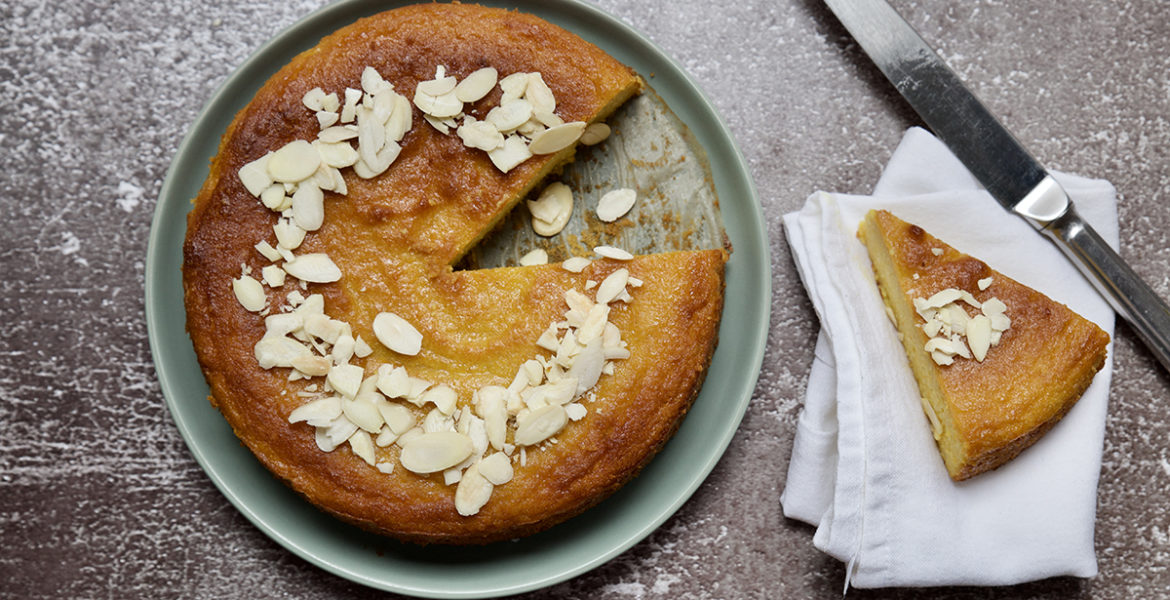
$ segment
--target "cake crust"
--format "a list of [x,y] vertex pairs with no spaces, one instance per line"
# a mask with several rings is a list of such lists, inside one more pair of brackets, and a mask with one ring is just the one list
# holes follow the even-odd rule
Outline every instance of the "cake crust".
[[[1109,335],[1062,304],[990,268],[987,264],[955,249],[885,210],[870,211],[860,225],[859,236],[867,247],[884,301],[891,310],[923,398],[934,412],[942,429],[935,434],[950,476],[958,481],[1003,465],[1038,440],[1069,411],[1104,364]],[[914,298],[926,298],[948,287],[969,292],[980,303],[996,297],[1006,305],[1011,324],[983,361],[959,359],[948,365],[937,365],[924,348],[929,339],[913,306]],[[978,282],[990,278],[991,284],[982,291]]]
[[[288,423],[290,413],[304,401],[296,395],[308,382],[288,382],[289,368],[260,369],[253,348],[266,332],[263,318],[242,308],[230,285],[244,265],[256,272],[269,263],[253,247],[258,240],[271,240],[275,215],[248,193],[236,174],[241,166],[295,139],[314,139],[319,128],[300,100],[313,87],[336,90],[355,86],[365,66],[373,66],[402,93],[433,77],[439,63],[459,78],[487,65],[502,73],[539,71],[556,96],[558,116],[590,123],[604,118],[641,87],[638,76],[591,44],[531,15],[471,5],[428,4],[406,7],[366,18],[325,38],[275,74],[230,124],[188,219],[183,268],[187,328],[216,405],[241,440],[271,472],[324,511],[369,530],[418,543],[483,543],[517,537],[543,530],[592,506],[631,479],[670,438],[698,393],[715,347],[722,308],[724,249],[636,257],[629,261],[597,260],[579,274],[554,265],[454,272],[451,266],[543,178],[572,157],[573,149],[532,158],[504,175],[482,153],[465,148],[458,137],[441,135],[415,114],[398,159],[384,175],[366,181],[346,171],[347,196],[327,196],[325,225],[307,237],[297,253],[326,253],[345,275],[337,284],[308,284],[302,294],[323,294],[328,316],[351,323],[354,334],[372,342],[373,354],[354,364],[405,366],[413,376],[452,386],[463,404],[484,385],[508,385],[518,366],[538,352],[535,342],[550,323],[563,319],[565,290],[580,289],[622,267],[644,283],[630,303],[612,304],[609,320],[619,328],[631,354],[598,383],[587,417],[564,428],[556,443],[527,453],[527,464],[473,516],[460,516],[441,473],[421,477],[399,466],[388,475],[372,468],[343,445],[330,453],[318,450],[311,425]],[[412,322],[426,340],[418,356],[401,356],[374,342],[373,318],[385,310]],[[499,101],[499,88],[466,109],[480,118]],[[292,287],[266,289],[269,306],[279,306]],[[397,446],[378,450],[397,462]]]

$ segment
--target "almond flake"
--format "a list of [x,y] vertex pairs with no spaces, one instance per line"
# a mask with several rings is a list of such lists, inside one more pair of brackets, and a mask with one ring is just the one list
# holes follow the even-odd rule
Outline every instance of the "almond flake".
[[455,132],[463,141],[465,146],[487,151],[493,150],[503,145],[505,141],[504,136],[490,122],[477,120],[473,117],[467,116]]
[[530,412],[521,418],[517,417],[517,428],[514,435],[515,444],[529,446],[537,444],[556,434],[565,426],[567,419],[564,408],[559,405],[551,404]]
[[629,278],[629,270],[622,268],[613,272],[602,281],[596,293],[596,302],[603,304],[607,304],[617,297],[618,293],[624,289]]
[[286,261],[283,265],[284,270],[289,274],[304,282],[315,283],[332,283],[341,279],[341,271],[325,253],[313,253],[295,257],[293,261]]
[[252,195],[257,197],[273,183],[273,179],[268,170],[267,165],[273,154],[274,153],[270,152],[253,161],[246,164],[238,170],[238,176],[245,187]]
[[444,415],[452,415],[456,407],[457,398],[457,394],[454,389],[446,385],[441,384],[432,388],[423,394],[420,400],[421,403],[431,403]]
[[528,101],[520,99],[508,101],[494,108],[486,115],[485,119],[496,127],[500,132],[507,133],[515,130],[526,123],[533,116],[533,107]]
[[497,83],[498,73],[496,69],[491,67],[486,67],[473,72],[456,85],[455,90],[457,99],[465,103],[470,103],[478,101],[488,94]]
[[342,394],[344,397],[352,399],[357,394],[364,375],[362,367],[346,364],[332,367],[327,376],[326,380],[332,388]]
[[297,226],[306,231],[315,231],[322,226],[324,218],[324,196],[320,189],[313,185],[300,185],[292,197],[292,216]]
[[393,367],[389,365],[381,365],[378,370],[378,374],[377,387],[384,395],[390,398],[399,398],[404,397],[409,394],[411,389],[410,378],[404,367]]
[[547,264],[548,262],[548,256],[545,250],[538,248],[527,253],[523,256],[518,261],[521,266],[529,266]]
[[374,403],[358,398],[353,400],[342,400],[342,407],[343,413],[352,422],[365,431],[376,434],[380,432],[385,423],[378,409]]
[[528,79],[524,97],[530,102],[534,109],[544,111],[551,113],[556,111],[556,101],[553,93],[544,81],[541,73],[530,73]]
[[569,147],[578,140],[585,127],[585,123],[580,121],[567,123],[550,128],[535,135],[529,148],[533,154],[551,154]]
[[455,506],[458,513],[464,516],[469,516],[477,514],[490,498],[493,491],[493,484],[480,474],[476,465],[471,465],[463,474],[455,493]]
[[321,160],[320,156],[315,148],[308,142],[304,140],[294,140],[271,154],[267,162],[267,172],[275,182],[296,183],[308,178],[317,170]]
[[261,339],[254,347],[254,354],[259,364],[262,369],[270,369],[276,367],[292,367],[292,363],[297,357],[310,354],[310,350],[296,340],[283,336],[269,336]]
[[558,234],[567,223],[572,214],[573,206],[573,195],[571,189],[566,185],[560,182],[553,182],[544,188],[537,200],[526,202],[529,210],[533,217],[532,224],[534,231],[539,235],[547,237]]
[[589,146],[597,144],[608,138],[611,132],[611,128],[607,124],[598,122],[590,124],[586,127],[580,138],[580,142],[585,145]]
[[335,124],[339,121],[340,115],[336,112],[324,110],[320,110],[315,113],[318,123],[319,128],[323,130]]
[[304,239],[306,234],[305,230],[298,226],[293,220],[281,218],[277,222],[273,228],[279,245],[289,250],[294,250],[300,246]]
[[263,205],[271,210],[276,211],[282,210],[286,201],[286,197],[283,185],[274,183],[260,193],[260,199]]
[[405,468],[413,472],[423,474],[433,473],[445,470],[458,464],[471,455],[473,448],[472,439],[460,433],[443,431],[428,433],[413,436],[403,444],[399,460]]
[[241,277],[232,280],[232,286],[235,297],[245,309],[252,312],[257,312],[263,309],[267,304],[267,297],[260,282],[250,276],[242,275]]
[[604,222],[613,222],[628,213],[636,201],[636,191],[628,188],[620,188],[622,189],[613,190],[603,195],[599,201],[597,208],[597,215],[600,220]]
[[500,103],[502,104],[509,101],[520,99],[526,94],[530,76],[528,73],[519,72],[508,75],[499,81],[499,85],[502,91]]
[[506,454],[502,452],[496,452],[482,459],[476,466],[479,473],[482,476],[494,485],[502,485],[508,483],[514,477],[514,471],[510,460]]
[[266,241],[261,241],[254,246],[257,251],[266,258],[271,261],[274,262],[281,260],[282,256],[276,248],[272,247],[270,243]]
[[506,173],[531,157],[532,155],[523,139],[515,135],[511,135],[506,137],[502,146],[488,152],[488,155],[494,165],[501,171]]
[[357,138],[358,134],[357,130],[346,126],[333,126],[318,132],[318,140],[326,144],[338,143]]
[[375,95],[386,90],[393,90],[393,85],[385,81],[375,68],[366,65],[361,75],[361,85],[363,90],[370,94]]
[[987,277],[977,281],[977,286],[980,291],[984,291],[991,285],[993,281],[993,277]]
[[376,316],[373,323],[373,328],[376,338],[385,346],[391,350],[401,354],[413,356],[418,354],[421,349],[422,335],[414,326],[394,313],[384,312]]
[[406,407],[400,404],[384,401],[377,404],[378,409],[386,424],[395,435],[402,435],[414,427],[416,421],[413,413]]
[[351,123],[355,120],[357,104],[362,98],[362,90],[347,88],[344,93],[345,100],[340,115],[340,121],[343,123]]
[[463,111],[463,104],[456,96],[453,90],[440,95],[434,95],[426,93],[423,88],[423,84],[419,84],[413,99],[414,104],[425,114],[436,118],[454,117]]
[[606,245],[594,247],[593,251],[603,257],[618,260],[629,260],[633,259],[633,255],[622,249]]
[[316,111],[321,111],[324,107],[325,92],[319,87],[315,87],[306,92],[302,98],[302,102],[309,110]]
[[375,453],[373,441],[369,433],[363,430],[359,430],[354,432],[348,439],[352,452],[357,456],[361,458],[372,467],[375,463]]
[[269,265],[264,267],[263,267],[261,272],[264,283],[274,288],[283,286],[286,273],[279,267],[275,265]]
[[582,257],[573,257],[566,260],[562,263],[562,268],[570,272],[579,273],[583,271],[591,262],[589,259]]
[[334,396],[318,399],[303,405],[292,411],[288,418],[289,423],[305,422],[314,426],[325,426],[342,414],[340,398]]
[[291,361],[292,367],[304,374],[311,377],[323,376],[327,375],[332,366],[331,362],[324,357],[312,355],[303,355],[295,358]]

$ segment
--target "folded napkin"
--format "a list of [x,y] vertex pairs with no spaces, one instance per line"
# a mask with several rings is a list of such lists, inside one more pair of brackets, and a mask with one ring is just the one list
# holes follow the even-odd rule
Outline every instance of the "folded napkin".
[[[1114,313],[1055,246],[993,200],[941,142],[920,128],[908,130],[870,197],[816,192],[799,212],[784,215],[784,225],[801,276],[821,323],[803,412],[800,417],[782,503],[785,515],[817,526],[813,545],[847,564],[845,587],[968,585],[1004,585],[1061,575],[1085,577],[1096,575],[1093,532],[1112,355],[1072,411],[1042,439],[1005,466],[957,484],[948,477],[920,404],[918,388],[880,299],[866,251],[856,236],[858,224],[869,208],[885,208],[1005,274],[1065,304],[1113,335]],[[1082,214],[1115,249],[1118,239],[1115,191],[1108,182],[1054,173]]]

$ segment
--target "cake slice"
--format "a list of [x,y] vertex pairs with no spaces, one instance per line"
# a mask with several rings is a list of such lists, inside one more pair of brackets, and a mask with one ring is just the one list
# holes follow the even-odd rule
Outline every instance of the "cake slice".
[[1038,440],[1070,410],[1104,364],[1109,335],[1062,304],[991,269],[988,265],[943,243],[920,228],[880,209],[868,212],[857,233],[868,249],[883,300],[892,314],[921,393],[922,402],[948,472],[953,480],[963,480],[1003,465]]

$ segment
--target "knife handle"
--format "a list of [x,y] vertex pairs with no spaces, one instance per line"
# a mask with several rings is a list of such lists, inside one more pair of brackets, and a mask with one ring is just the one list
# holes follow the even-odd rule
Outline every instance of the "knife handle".
[[1097,289],[1117,313],[1128,321],[1164,368],[1170,371],[1170,308],[1125,262],[1075,210],[1070,203],[1064,214],[1050,222],[1043,229]]

